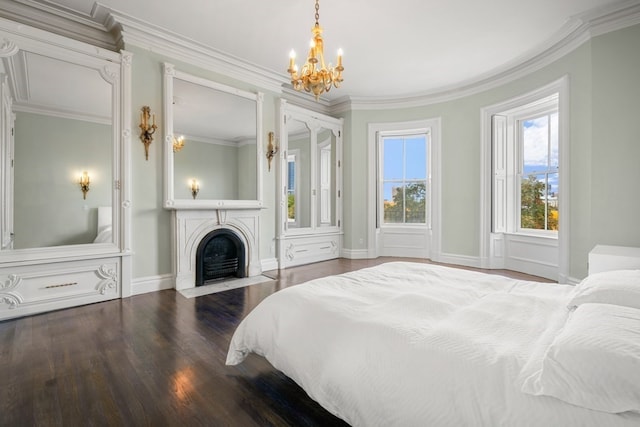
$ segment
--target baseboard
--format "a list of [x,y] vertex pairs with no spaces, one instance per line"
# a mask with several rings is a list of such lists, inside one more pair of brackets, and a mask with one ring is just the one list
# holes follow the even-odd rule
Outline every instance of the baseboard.
[[457,265],[477,268],[481,268],[481,261],[479,257],[468,256],[451,254],[445,253],[440,253],[437,257],[433,257],[431,261],[447,264],[452,264]]
[[172,274],[164,274],[166,275],[151,276],[133,279],[132,282],[132,295],[135,295],[175,288],[175,282]]
[[341,256],[342,258],[351,259],[370,259],[369,253],[367,249],[363,249],[357,250],[343,248],[341,251]]
[[267,259],[262,259],[261,262],[261,269],[264,273],[264,271],[276,270],[280,267],[279,266],[277,258],[271,258]]

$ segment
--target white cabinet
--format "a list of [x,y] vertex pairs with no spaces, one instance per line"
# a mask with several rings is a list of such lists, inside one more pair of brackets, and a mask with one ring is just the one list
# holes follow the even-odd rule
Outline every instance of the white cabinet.
[[278,259],[280,268],[331,259],[340,257],[342,243],[342,120],[291,105],[282,99],[280,109],[280,146],[278,188]]
[[588,269],[590,275],[596,273],[607,271],[622,269],[640,269],[640,248],[632,247],[597,245],[590,251],[588,259]]
[[120,258],[102,259],[32,265],[0,268],[0,303],[0,320],[79,305],[98,302],[120,297],[121,269]]

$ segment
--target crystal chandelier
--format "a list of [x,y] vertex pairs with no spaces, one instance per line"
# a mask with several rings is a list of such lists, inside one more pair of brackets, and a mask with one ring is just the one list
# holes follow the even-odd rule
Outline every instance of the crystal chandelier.
[[304,90],[313,93],[317,101],[322,93],[330,90],[332,85],[338,88],[343,80],[342,75],[344,68],[342,65],[342,49],[338,50],[337,65],[333,68],[330,63],[328,69],[324,63],[323,49],[322,29],[319,23],[319,0],[315,0],[315,26],[311,29],[313,36],[310,45],[309,53],[306,61],[299,74],[295,60],[295,52],[292,50],[290,54],[290,62],[288,71],[291,76],[291,82],[294,89],[298,91]]

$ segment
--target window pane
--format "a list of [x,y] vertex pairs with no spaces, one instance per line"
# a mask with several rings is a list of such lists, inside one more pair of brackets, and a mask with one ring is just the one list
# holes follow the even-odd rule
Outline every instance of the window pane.
[[559,219],[558,202],[558,181],[559,173],[548,173],[548,180],[547,187],[548,189],[547,200],[548,220],[547,218],[548,229],[556,231],[558,230]]
[[295,221],[295,194],[291,192],[289,192],[287,196],[288,196],[288,220],[291,222]]
[[521,228],[544,230],[546,229],[546,174],[534,175],[532,174],[522,179],[521,186]]
[[558,168],[559,137],[558,132],[559,127],[558,118],[558,114],[557,112],[550,115],[550,167],[554,168]]
[[[287,178],[288,180],[287,185],[287,189],[290,190],[294,190],[295,188],[295,160],[289,160],[288,163],[288,173]],[[291,157],[293,156],[288,156]]]
[[405,178],[408,180],[420,179],[424,180],[427,176],[426,165],[425,158],[426,160],[426,137],[424,134],[419,136],[411,137],[405,139],[405,164],[406,169]]
[[383,180],[399,180],[403,179],[403,138],[384,138],[383,142],[384,150]]
[[403,215],[404,207],[404,193],[403,188],[396,183],[383,183],[383,195],[384,223],[403,223],[404,221]]
[[523,139],[523,177],[536,171],[547,170],[549,158],[549,129],[548,116],[545,116],[533,119],[525,120],[521,122]]
[[415,182],[413,183],[409,183],[405,188],[405,213],[406,223],[426,223],[426,182]]

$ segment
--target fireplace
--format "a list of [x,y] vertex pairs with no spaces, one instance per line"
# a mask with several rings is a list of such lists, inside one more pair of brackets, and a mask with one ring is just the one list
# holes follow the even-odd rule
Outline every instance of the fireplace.
[[[248,209],[175,209],[172,221],[173,237],[173,257],[175,276],[175,288],[178,290],[194,288],[197,281],[200,286],[208,281],[220,279],[220,277],[205,278],[205,270],[199,268],[203,248],[211,238],[220,235],[231,241],[232,245],[223,251],[224,257],[219,253],[214,258],[224,259],[228,256],[228,252],[237,250],[238,262],[238,272],[232,273],[233,277],[253,277],[262,273],[261,260],[259,250],[260,222],[260,209]],[[215,255],[216,249],[211,249]]]
[[200,286],[229,277],[236,277],[240,278],[245,277],[245,248],[241,239],[232,230],[221,228],[208,233],[200,242],[196,253],[196,280],[195,285]]

